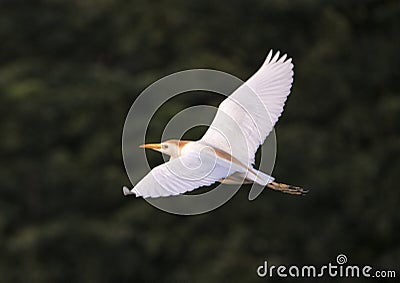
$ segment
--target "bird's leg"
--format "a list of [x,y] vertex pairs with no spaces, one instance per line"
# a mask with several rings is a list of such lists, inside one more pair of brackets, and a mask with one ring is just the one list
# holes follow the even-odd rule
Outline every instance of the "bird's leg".
[[286,193],[297,195],[303,195],[307,193],[309,191],[299,187],[285,184],[281,183],[273,182],[267,185],[268,188]]

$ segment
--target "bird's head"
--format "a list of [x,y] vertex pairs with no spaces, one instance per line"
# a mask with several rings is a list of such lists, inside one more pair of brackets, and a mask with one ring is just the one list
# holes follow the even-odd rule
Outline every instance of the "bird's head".
[[159,144],[145,144],[138,146],[141,148],[145,148],[155,150],[173,157],[175,157],[179,156],[180,151],[181,147],[180,141],[176,140],[169,140],[163,142]]

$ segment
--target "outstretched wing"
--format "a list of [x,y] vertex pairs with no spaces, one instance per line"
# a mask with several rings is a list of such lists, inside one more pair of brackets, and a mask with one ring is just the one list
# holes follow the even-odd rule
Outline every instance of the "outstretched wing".
[[230,164],[214,155],[209,155],[196,152],[191,152],[167,162],[154,168],[141,180],[137,184],[134,188],[130,190],[124,186],[123,190],[125,195],[134,194],[138,197],[141,196],[145,198],[152,197],[164,197],[182,194],[203,186],[211,185],[220,179],[226,177],[231,174]]
[[226,152],[230,153],[244,164],[249,165],[255,163],[255,154],[259,146],[264,143],[265,139],[272,130],[275,124],[283,111],[284,105],[291,88],[293,80],[293,65],[290,58],[286,60],[286,54],[279,59],[279,51],[273,56],[272,49],[268,55],[265,62],[258,71],[232,94],[220,104],[218,111],[209,129],[202,138],[203,141]]

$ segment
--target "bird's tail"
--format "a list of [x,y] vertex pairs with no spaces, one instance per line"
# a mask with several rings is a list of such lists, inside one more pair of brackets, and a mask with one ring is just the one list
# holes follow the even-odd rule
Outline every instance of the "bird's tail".
[[246,179],[252,180],[254,182],[260,185],[265,186],[274,181],[274,177],[271,176],[263,172],[253,168],[247,172]]
[[242,184],[256,183],[265,186],[269,183],[271,183],[274,179],[273,177],[256,169],[252,168],[252,169],[247,171],[246,173],[244,172],[236,172],[233,174],[225,178],[219,180],[219,182],[227,184],[235,185],[237,184],[241,185]]
[[265,186],[271,189],[282,192],[297,195],[304,195],[309,191],[300,187],[281,183],[274,182],[274,177],[267,174],[256,169],[253,168],[246,173],[241,173],[237,172],[231,175],[226,178],[220,180],[221,183],[232,184],[246,184],[254,182],[260,185]]
[[259,171],[255,169],[251,169],[246,176],[247,179],[250,179],[256,183],[274,190],[280,191],[286,193],[297,195],[303,195],[307,193],[309,191],[300,187],[281,183],[274,182],[274,178],[271,176],[263,172]]

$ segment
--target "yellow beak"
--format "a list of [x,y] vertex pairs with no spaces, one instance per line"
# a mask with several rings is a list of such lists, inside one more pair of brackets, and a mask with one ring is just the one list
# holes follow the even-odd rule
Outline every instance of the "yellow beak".
[[161,144],[144,144],[139,146],[140,148],[144,148],[156,150],[160,150],[162,148]]

